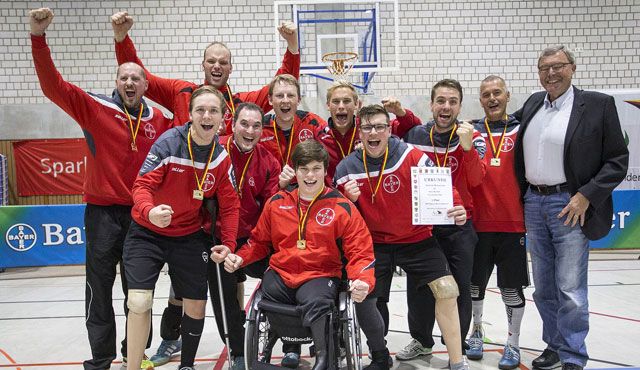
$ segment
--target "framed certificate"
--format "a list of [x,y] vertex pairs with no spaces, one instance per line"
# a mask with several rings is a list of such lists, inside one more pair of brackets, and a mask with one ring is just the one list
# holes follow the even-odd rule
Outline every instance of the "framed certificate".
[[453,207],[453,199],[451,169],[448,167],[411,167],[412,196],[412,225],[443,225],[454,224],[454,219],[447,217],[447,211]]

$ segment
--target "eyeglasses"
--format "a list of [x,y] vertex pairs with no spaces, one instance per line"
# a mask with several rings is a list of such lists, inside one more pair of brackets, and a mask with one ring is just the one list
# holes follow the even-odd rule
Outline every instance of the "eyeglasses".
[[370,133],[374,131],[375,129],[375,132],[382,132],[388,128],[390,126],[387,124],[377,124],[375,125],[362,125],[360,128],[361,131],[365,133]]
[[543,73],[547,73],[551,70],[559,72],[559,71],[563,70],[566,65],[572,64],[574,63],[567,62],[565,63],[558,63],[551,65],[543,65],[538,67],[539,72]]

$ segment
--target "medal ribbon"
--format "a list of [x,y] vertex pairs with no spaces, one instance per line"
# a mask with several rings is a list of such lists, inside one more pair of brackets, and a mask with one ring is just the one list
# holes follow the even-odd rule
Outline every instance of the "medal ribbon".
[[505,138],[505,136],[507,128],[508,117],[505,113],[505,126],[503,132],[499,141],[499,145],[497,148],[493,139],[492,133],[491,133],[487,118],[485,118],[484,122],[485,126],[488,136],[494,159],[495,158],[499,158]]
[[[241,174],[237,189],[237,192],[240,198],[242,195],[241,191],[244,181],[245,177],[248,167],[253,155],[256,152],[253,149],[250,155],[245,164]],[[231,136],[230,136],[227,141],[226,146],[227,151],[230,157],[231,157],[230,145],[231,141]]]
[[388,157],[389,148],[387,144],[385,152],[383,163],[380,170],[378,175],[378,179],[375,191],[374,190],[371,183],[371,178],[368,170],[366,156],[367,158],[366,152],[363,148],[363,162],[367,176],[369,187],[372,194],[372,204],[382,182],[382,176],[385,169]]
[[300,195],[298,189],[298,202],[297,206],[298,214],[298,240],[303,240],[302,237],[306,228],[306,223],[307,217],[312,206],[317,199],[323,192],[325,190],[324,183],[320,190],[314,197],[307,208],[303,216],[300,203]]
[[274,135],[276,140],[278,151],[283,161],[283,167],[288,164],[289,157],[291,153],[291,149],[294,135],[295,131],[295,120],[291,128],[291,132],[289,137],[289,141],[288,146],[286,159],[283,154],[280,146],[277,128],[276,123],[274,118],[271,123],[274,131]]
[[229,98],[229,102],[228,103],[225,99],[225,104],[226,104],[231,113],[231,116],[234,117],[235,115],[235,106],[233,100],[233,96],[232,91],[228,83],[226,86]]
[[131,117],[126,107],[126,106],[123,105],[126,114],[129,122],[130,132],[131,130],[132,143],[132,147],[135,147],[136,143],[136,139],[141,121],[142,114],[144,109],[144,106],[141,102],[140,107],[140,111],[137,120],[135,131],[134,132],[133,123]]
[[191,130],[189,130],[187,139],[188,143],[188,149],[193,168],[197,186],[198,190],[202,191],[202,187],[204,183],[208,171],[208,167],[211,162],[212,157],[215,149],[215,143],[214,141],[209,155],[208,160],[204,168],[204,171],[201,180],[199,179],[195,165],[194,158],[192,151],[191,136]]
[[345,155],[345,153],[339,141],[336,137],[333,132],[333,129],[330,129],[330,133],[331,135],[334,139],[340,151],[342,156],[341,158],[343,158],[351,152],[355,138],[356,128],[354,124],[353,129],[353,130],[348,149],[348,150]]
[[433,145],[434,155],[436,159],[437,167],[447,166],[446,165],[450,147],[450,144],[455,133],[457,129],[457,124],[454,124],[454,127],[451,132],[445,151],[444,159],[442,165],[440,163],[440,158],[438,153],[436,149],[436,147],[433,136],[435,125],[431,127],[431,129],[429,134],[430,136],[431,144]]

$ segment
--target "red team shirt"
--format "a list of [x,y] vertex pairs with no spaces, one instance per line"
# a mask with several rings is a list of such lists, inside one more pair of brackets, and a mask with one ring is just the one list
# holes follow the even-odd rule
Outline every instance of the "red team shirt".
[[[353,179],[357,181],[361,194],[357,201],[357,205],[361,212],[371,233],[374,244],[393,244],[414,243],[422,241],[432,236],[432,225],[412,225],[412,211],[411,166],[434,166],[430,159],[418,149],[414,148],[394,137],[389,137],[389,153],[381,184],[376,194],[375,203],[371,201],[372,193],[363,164],[362,150],[355,151],[337,165],[335,181],[339,190],[344,193],[344,184]],[[372,159],[368,157],[367,165],[371,179],[371,187],[375,190],[383,158]],[[454,205],[461,205],[461,200],[454,188]]]
[[[257,223],[265,203],[279,190],[278,185],[278,181],[281,170],[280,165],[270,152],[262,146],[258,145],[250,152],[241,152],[233,141],[231,136],[220,137],[220,143],[224,146],[225,150],[229,148],[228,153],[232,163],[237,184],[241,194],[240,201],[240,214],[237,239],[242,238],[249,237],[252,229]],[[216,230],[220,230],[222,220],[218,219]],[[242,173],[250,157],[250,161],[243,178]],[[220,237],[219,232],[216,231],[217,237]]]
[[[493,156],[490,140],[483,119],[475,122],[475,128],[480,132],[486,143],[487,150],[482,157],[486,167],[486,174],[480,185],[471,189],[475,204],[474,228],[479,232],[500,232],[525,233],[525,229],[523,208],[520,198],[520,193],[514,170],[514,145],[519,131],[520,123],[513,116],[509,116],[506,126],[506,131],[500,155],[500,166],[491,166],[490,161]],[[495,146],[499,147],[500,140],[505,128],[505,121],[488,123]]]
[[[84,183],[84,202],[103,206],[114,205],[125,205],[129,206],[133,204],[131,189],[141,166],[154,141],[172,125],[171,120],[163,116],[160,110],[149,107],[143,100],[144,107],[136,140],[137,152],[131,149],[132,137],[128,119],[119,96],[116,91],[113,98],[102,95],[91,94],[64,80],[57,70],[51,58],[51,53],[44,36],[31,35],[33,56],[36,70],[42,90],[46,97],[60,107],[82,127],[91,154],[87,159],[87,165]],[[135,129],[138,112],[129,112]]]
[[[392,122],[393,133],[403,138],[405,142],[409,143],[424,152],[437,165],[436,154],[439,158],[440,166],[446,166],[451,168],[452,178],[453,183],[460,195],[467,211],[467,218],[472,220],[474,213],[474,202],[469,189],[480,184],[483,180],[486,171],[484,162],[481,160],[480,153],[484,154],[485,143],[478,131],[474,130],[471,150],[465,152],[459,142],[459,138],[455,133],[449,142],[451,131],[440,133],[433,132],[433,142],[431,141],[430,130],[436,123],[432,121],[422,126],[420,119],[413,114],[410,110],[406,110],[407,114],[403,117],[398,118]],[[446,165],[444,161],[448,144],[448,151]]]
[[[297,248],[298,232],[298,190],[279,192],[268,201],[261,216],[246,245],[239,249],[238,255],[243,258],[243,266],[262,259],[272,253],[269,266],[278,273],[288,287],[295,288],[314,278],[325,277],[342,278],[342,251],[349,262],[345,266],[348,279],[352,280],[359,279],[367,283],[371,292],[375,286],[373,249],[371,236],[362,217],[354,205],[335,189],[326,188],[323,194],[312,204],[308,214],[304,236],[307,248],[302,250]],[[341,245],[337,245],[337,240],[341,240]],[[302,210],[303,214],[308,204]]]
[[[152,74],[145,67],[149,86],[146,96],[171,111],[174,115],[174,126],[182,125],[190,120],[188,108],[191,95],[194,90],[201,86],[194,83],[176,79],[162,78]],[[227,89],[228,85],[220,89],[224,96],[228,107],[236,107],[243,102],[253,102],[262,108],[265,113],[273,108],[269,103],[268,96],[268,85],[256,91],[233,93]],[[117,63],[133,62],[144,66],[138,56],[134,45],[128,34],[124,40],[115,44]],[[275,75],[286,74],[292,74],[297,80],[299,76],[300,62],[300,54],[292,54],[288,49],[283,58],[282,64]],[[226,130],[226,134],[232,134],[231,130],[233,118],[233,113],[230,109],[225,112],[224,118]]]
[[319,139],[329,154],[329,163],[327,171],[327,177],[325,182],[328,184],[332,184],[336,168],[339,162],[351,153],[359,142],[360,144],[358,120],[355,117],[353,123],[349,130],[343,136],[333,125],[332,118],[329,118],[327,125],[320,136]]
[[[193,199],[193,190],[197,189],[194,168],[188,151],[187,135],[190,124],[166,131],[152,147],[134,184],[133,191],[134,206],[132,212],[133,219],[139,224],[156,233],[167,236],[184,236],[200,230],[204,216],[202,206],[203,200]],[[233,169],[228,154],[217,142],[202,189],[206,198],[217,197],[219,205],[219,217],[224,220],[221,229],[221,242],[235,251],[238,227],[239,201],[236,191]],[[151,223],[148,216],[151,208],[164,203],[172,207],[173,213],[170,228],[159,228]],[[211,146],[195,148],[192,141],[194,156],[195,170],[201,180]]]

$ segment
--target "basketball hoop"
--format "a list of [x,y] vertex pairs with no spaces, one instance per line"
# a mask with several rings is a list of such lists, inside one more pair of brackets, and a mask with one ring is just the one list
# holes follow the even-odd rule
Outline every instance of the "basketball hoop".
[[354,65],[358,59],[358,54],[354,52],[330,52],[332,53],[327,53],[322,56],[322,60],[326,65],[327,70],[333,75],[339,78],[343,78],[348,75]]

